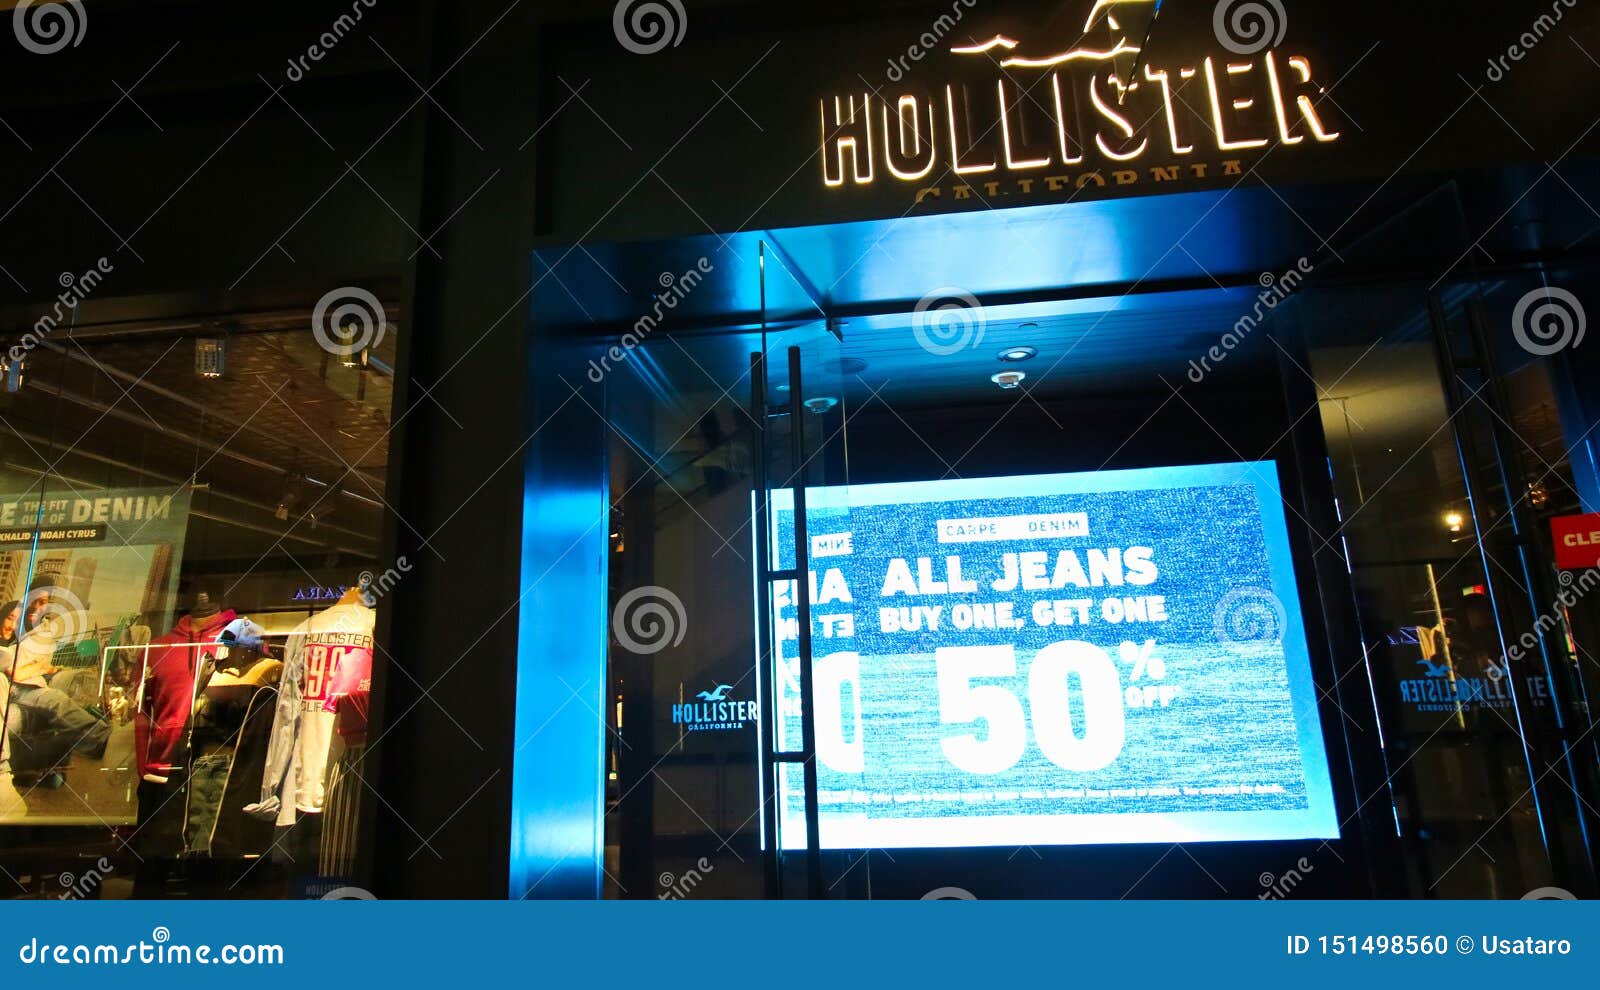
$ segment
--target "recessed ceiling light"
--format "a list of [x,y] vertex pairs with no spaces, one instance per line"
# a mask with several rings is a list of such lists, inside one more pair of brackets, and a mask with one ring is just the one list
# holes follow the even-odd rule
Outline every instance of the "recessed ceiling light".
[[1007,370],[992,375],[990,380],[1004,390],[1017,389],[1026,376],[1021,370]]
[[221,337],[213,338],[196,338],[195,343],[195,353],[194,368],[197,376],[207,379],[218,379],[223,377],[226,370],[226,339]]
[[819,396],[804,401],[803,405],[814,414],[821,415],[830,411],[839,403],[835,397]]
[[1037,350],[1031,346],[1023,345],[1021,346],[1009,347],[1000,351],[998,355],[999,360],[1006,362],[1018,362],[1025,361],[1037,356]]

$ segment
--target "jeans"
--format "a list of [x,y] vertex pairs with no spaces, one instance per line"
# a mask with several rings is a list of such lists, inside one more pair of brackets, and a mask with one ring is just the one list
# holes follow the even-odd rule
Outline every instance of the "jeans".
[[52,688],[27,685],[12,685],[6,732],[10,738],[13,769],[26,771],[50,769],[64,764],[72,751],[84,752],[96,758],[103,753],[111,731],[110,722],[95,717],[61,691]]

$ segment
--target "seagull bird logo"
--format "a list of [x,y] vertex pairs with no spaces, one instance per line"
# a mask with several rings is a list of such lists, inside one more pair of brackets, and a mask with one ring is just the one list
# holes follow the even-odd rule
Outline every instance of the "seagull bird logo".
[[732,685],[724,684],[718,684],[714,691],[709,692],[705,691],[698,692],[697,696],[701,699],[710,702],[719,702],[725,700],[727,692],[732,689]]
[[1426,667],[1425,676],[1430,677],[1446,677],[1449,673],[1448,665],[1435,663],[1427,659],[1423,659],[1415,662]]

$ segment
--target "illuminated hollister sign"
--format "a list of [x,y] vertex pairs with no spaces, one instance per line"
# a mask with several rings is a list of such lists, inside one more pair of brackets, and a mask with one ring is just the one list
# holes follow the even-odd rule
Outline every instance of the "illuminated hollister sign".
[[1120,23],[1113,8],[1139,6],[1151,11],[1151,0],[1095,0],[1079,43],[1065,50],[1028,55],[1026,43],[1000,33],[976,43],[951,45],[951,80],[918,86],[904,85],[830,95],[819,100],[822,183],[835,191],[885,182],[915,187],[915,201],[1130,185],[1243,174],[1241,154],[1276,146],[1328,144],[1339,139],[1308,58],[1265,47],[1252,57],[1222,51],[1180,64],[1147,57],[1135,35]]
[[757,716],[755,701],[733,699],[728,695],[734,689],[732,685],[718,683],[711,690],[697,692],[697,701],[671,705],[671,719],[673,724],[691,732],[700,731],[738,729],[753,723]]

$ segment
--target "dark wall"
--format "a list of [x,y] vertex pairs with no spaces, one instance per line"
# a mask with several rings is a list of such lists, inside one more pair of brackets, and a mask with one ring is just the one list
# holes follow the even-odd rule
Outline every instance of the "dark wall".
[[[516,677],[524,399],[532,162],[521,147],[539,118],[531,71],[537,11],[533,5],[505,10],[496,4],[440,5],[428,20],[433,44],[423,75],[444,107],[430,114],[425,150],[424,228],[445,229],[437,244],[441,256],[418,255],[415,298],[418,324],[428,328],[415,339],[411,362],[413,393],[401,462],[400,515],[418,520],[416,530],[401,534],[400,543],[426,562],[397,600],[393,636],[414,665],[408,676],[391,677],[384,718],[394,731],[386,742],[383,789],[409,827],[381,824],[376,853],[379,891],[414,897],[505,897],[509,854],[511,765],[515,750],[514,694]],[[431,850],[419,850],[420,837],[430,837]]]
[[155,293],[195,294],[223,309],[290,286],[313,295],[354,279],[396,275],[407,268],[417,207],[414,92],[383,49],[404,65],[415,61],[418,41],[417,4],[401,2],[375,7],[352,34],[297,82],[287,78],[288,58],[303,54],[332,21],[326,4],[274,4],[271,17],[243,18],[233,4],[90,5],[82,44],[48,56],[9,51],[0,66],[6,128],[1,135],[0,257],[12,277],[0,281],[0,304],[53,297],[61,271],[81,271],[103,256],[115,267],[97,298]]

